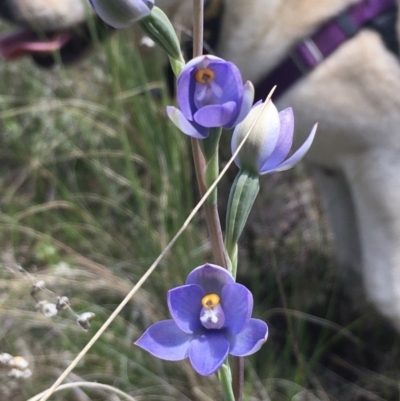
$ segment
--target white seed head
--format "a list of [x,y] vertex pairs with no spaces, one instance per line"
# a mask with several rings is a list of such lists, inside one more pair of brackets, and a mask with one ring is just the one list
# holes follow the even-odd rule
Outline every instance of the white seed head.
[[0,354],[0,363],[7,365],[11,364],[10,363],[13,359],[12,355],[11,355],[7,353],[4,353]]
[[31,287],[30,294],[33,296],[39,292],[44,290],[45,288],[45,282],[42,280],[40,280]]
[[86,312],[77,317],[77,323],[84,331],[88,331],[90,327],[90,321],[94,320],[95,314],[91,312]]
[[32,374],[32,373],[30,369],[21,370],[14,368],[6,375],[9,377],[20,379],[20,378],[25,379],[29,378]]
[[12,358],[13,359],[9,362],[9,366],[21,370],[26,370],[29,365],[28,361],[22,357],[20,356],[16,356]]
[[70,303],[68,297],[64,296],[60,297],[58,297],[56,306],[57,308],[57,310],[64,310],[68,308]]
[[39,302],[36,305],[36,309],[46,317],[52,317],[56,315],[57,315],[57,309],[56,304],[47,302],[47,301],[44,300]]

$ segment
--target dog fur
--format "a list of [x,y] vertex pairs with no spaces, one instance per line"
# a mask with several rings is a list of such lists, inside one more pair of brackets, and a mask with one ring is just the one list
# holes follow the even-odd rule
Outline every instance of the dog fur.
[[[330,222],[334,232],[337,258],[344,274],[351,275],[352,285],[357,294],[363,283],[367,296],[383,315],[387,316],[400,330],[400,96],[400,64],[396,56],[388,51],[377,33],[370,30],[365,29],[338,49],[307,76],[290,89],[278,102],[278,108],[292,106],[296,116],[297,143],[303,141],[314,121],[319,121],[319,130],[314,143],[305,160],[315,174],[320,187]],[[272,0],[267,8],[262,1],[253,0],[246,2],[231,2],[225,13],[219,55],[236,63],[242,71],[244,78],[257,82],[267,70],[273,68],[295,43],[314,31],[321,22],[335,15],[357,1],[353,0],[321,0],[317,2],[310,0]]]
[[[354,37],[345,43],[315,69],[297,83],[277,102],[278,108],[292,106],[295,111],[297,144],[302,143],[314,122],[319,121],[319,128],[313,146],[304,160],[316,176],[334,234],[337,259],[344,275],[349,277],[353,291],[358,296],[362,287],[374,306],[400,329],[400,66],[398,58],[388,51],[377,33],[364,28]],[[294,44],[316,30],[321,23],[360,0],[226,0],[217,55],[234,62],[240,69],[244,78],[256,83],[284,57]],[[156,4],[165,9],[177,24],[190,25],[190,0],[160,0]],[[44,5],[64,3],[68,0],[40,0]],[[22,4],[24,0],[13,0],[17,4]],[[21,15],[14,21],[21,22]],[[26,0],[30,5],[35,0]]]

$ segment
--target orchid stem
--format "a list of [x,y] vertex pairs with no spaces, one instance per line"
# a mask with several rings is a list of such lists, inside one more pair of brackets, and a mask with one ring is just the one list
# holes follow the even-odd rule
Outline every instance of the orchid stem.
[[[217,202],[206,202],[204,205],[205,214],[213,252],[214,258],[217,264],[228,269],[228,264],[227,259],[218,212]],[[197,57],[202,55],[203,51],[204,0],[193,0],[193,58]],[[206,171],[206,162],[199,143],[197,139],[191,138],[192,149],[197,179],[201,196],[207,191],[207,184],[205,175]],[[233,360],[235,374],[231,383],[231,390],[233,389],[234,396],[230,395],[229,401],[233,400],[238,401],[242,401],[243,383],[244,379],[243,358],[234,357]],[[228,372],[223,373],[228,375]]]
[[[222,233],[219,216],[218,214],[217,203],[205,202],[204,207],[205,215],[211,243],[215,263],[223,267],[227,268],[227,260],[224,245]],[[205,159],[198,140],[192,138],[192,149],[198,185],[199,186],[200,196],[202,196],[206,193],[208,189],[205,176],[206,166]]]
[[[204,206],[205,215],[211,242],[212,249],[215,261],[220,266],[227,268],[227,261],[223,238],[217,206],[217,202],[206,202]],[[194,58],[202,55],[203,49],[203,31],[204,9],[204,0],[193,0],[193,56]],[[208,188],[206,177],[206,162],[199,143],[198,139],[192,139],[192,148],[197,180],[201,196],[204,195]]]
[[242,357],[233,357],[233,371],[232,384],[235,400],[236,401],[242,401],[243,394],[244,380],[244,358]]
[[203,47],[204,15],[204,0],[193,0],[193,58],[197,57],[202,55],[203,51]]

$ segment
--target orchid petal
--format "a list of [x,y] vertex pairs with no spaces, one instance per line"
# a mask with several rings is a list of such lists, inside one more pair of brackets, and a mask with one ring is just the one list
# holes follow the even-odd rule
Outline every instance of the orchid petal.
[[254,96],[255,90],[253,84],[248,80],[243,87],[243,95],[241,104],[238,115],[235,119],[227,124],[226,129],[231,129],[244,120],[244,119],[249,113],[252,107],[254,100]]
[[228,355],[230,345],[223,332],[216,330],[210,330],[205,333],[191,342],[189,350],[189,355],[190,361],[195,371],[201,375],[206,376],[211,375],[219,369],[227,357]]
[[189,349],[193,336],[182,331],[173,320],[165,320],[156,323],[148,328],[144,334],[135,342],[135,344],[157,357],[161,359],[172,361],[176,361],[184,359],[188,357]]
[[193,77],[193,73],[194,67],[188,69],[186,66],[182,71],[178,78],[177,83],[177,102],[179,107],[186,119],[193,121],[193,114],[196,110],[193,97],[191,94],[194,93],[195,83]]
[[203,327],[199,318],[202,307],[202,299],[205,294],[201,286],[195,285],[187,285],[174,288],[168,292],[168,304],[169,310],[177,326],[183,331],[190,334],[202,328]]
[[259,173],[261,174],[265,174],[273,172],[285,171],[291,168],[299,162],[304,156],[307,152],[311,146],[317,129],[318,124],[315,124],[313,128],[305,142],[301,146],[290,158],[276,167],[269,170],[264,171],[264,170]]
[[215,294],[220,295],[223,288],[226,284],[235,282],[232,276],[226,269],[219,266],[211,264],[205,264],[194,269],[189,275],[186,280],[186,284],[196,284],[200,286],[205,290],[205,294]]
[[246,136],[249,131],[251,130],[246,142],[238,155],[237,162],[240,168],[252,170],[258,172],[260,164],[270,156],[274,149],[278,140],[280,131],[280,121],[278,112],[271,100],[267,104],[263,103],[253,106],[246,118],[235,128],[232,138],[232,150],[237,148]]
[[238,334],[249,321],[250,319],[253,307],[253,298],[251,293],[247,288],[240,284],[236,283],[229,283],[223,287],[221,295],[221,303],[225,317],[225,327],[234,335]]
[[194,115],[194,121],[200,125],[207,128],[224,126],[226,124],[232,119],[232,116],[235,111],[237,106],[235,102],[231,101],[223,104],[211,105],[205,106],[199,109]]
[[[278,111],[272,101],[269,101],[262,113],[259,120],[256,123],[254,129],[256,134],[262,136],[262,142],[258,162],[259,160],[258,168],[260,165],[265,160],[270,157],[276,147],[280,134],[281,130],[280,123],[280,119]],[[262,130],[263,134],[260,134]]]
[[280,132],[278,140],[274,150],[269,157],[265,160],[263,165],[261,165],[259,171],[261,172],[270,170],[274,168],[280,164],[284,160],[288,154],[292,145],[293,140],[294,122],[294,117],[292,108],[288,108],[279,112],[280,124]]
[[166,111],[169,118],[175,126],[185,134],[194,138],[199,139],[205,139],[208,135],[208,130],[204,128],[199,126],[196,124],[197,128],[192,123],[188,121],[180,110],[175,107],[171,106],[167,106]]
[[216,62],[211,62],[208,66],[209,69],[213,70],[215,74],[215,78],[213,82],[222,89],[221,103],[224,103],[228,101],[233,101],[238,102],[242,96],[243,86],[242,78],[239,70],[233,63],[224,61],[220,61]]
[[242,357],[250,355],[258,351],[267,339],[268,335],[268,328],[266,323],[258,319],[251,319],[247,325],[238,335],[229,337],[230,347],[229,354]]

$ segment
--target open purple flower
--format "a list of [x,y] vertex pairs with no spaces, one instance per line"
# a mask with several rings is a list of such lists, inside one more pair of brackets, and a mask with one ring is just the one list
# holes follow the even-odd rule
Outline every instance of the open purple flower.
[[246,169],[262,175],[274,172],[287,170],[291,168],[300,161],[309,149],[313,141],[317,127],[316,123],[311,132],[306,140],[296,152],[292,156],[285,160],[292,146],[294,127],[294,117],[292,108],[287,108],[278,113],[278,111],[271,100],[266,104],[259,102],[254,105],[250,112],[244,121],[236,126],[232,137],[231,148],[234,153],[251,128],[251,132],[235,160],[235,163],[242,169]]
[[89,0],[93,8],[102,20],[111,26],[117,29],[125,28],[131,25],[135,22],[149,15],[154,5],[154,0]]
[[237,67],[232,63],[211,55],[205,55],[195,58],[186,64],[177,80],[177,101],[180,109],[171,106],[167,106],[167,113],[172,122],[185,134],[198,139],[205,139],[209,134],[209,128],[216,127],[232,128],[244,119],[250,110],[254,97],[254,89],[252,84],[248,81],[243,85],[242,77]]
[[245,356],[255,353],[267,339],[268,331],[266,323],[260,320],[251,318],[253,299],[251,292],[241,284],[235,283],[230,273],[221,267],[209,264],[195,268],[189,275],[185,285],[173,289],[168,292],[168,307],[173,319],[161,321],[151,326],[135,344],[146,350],[155,356],[164,360],[175,361],[189,358],[194,369],[201,375],[210,375],[219,369],[229,354],[236,356]]

